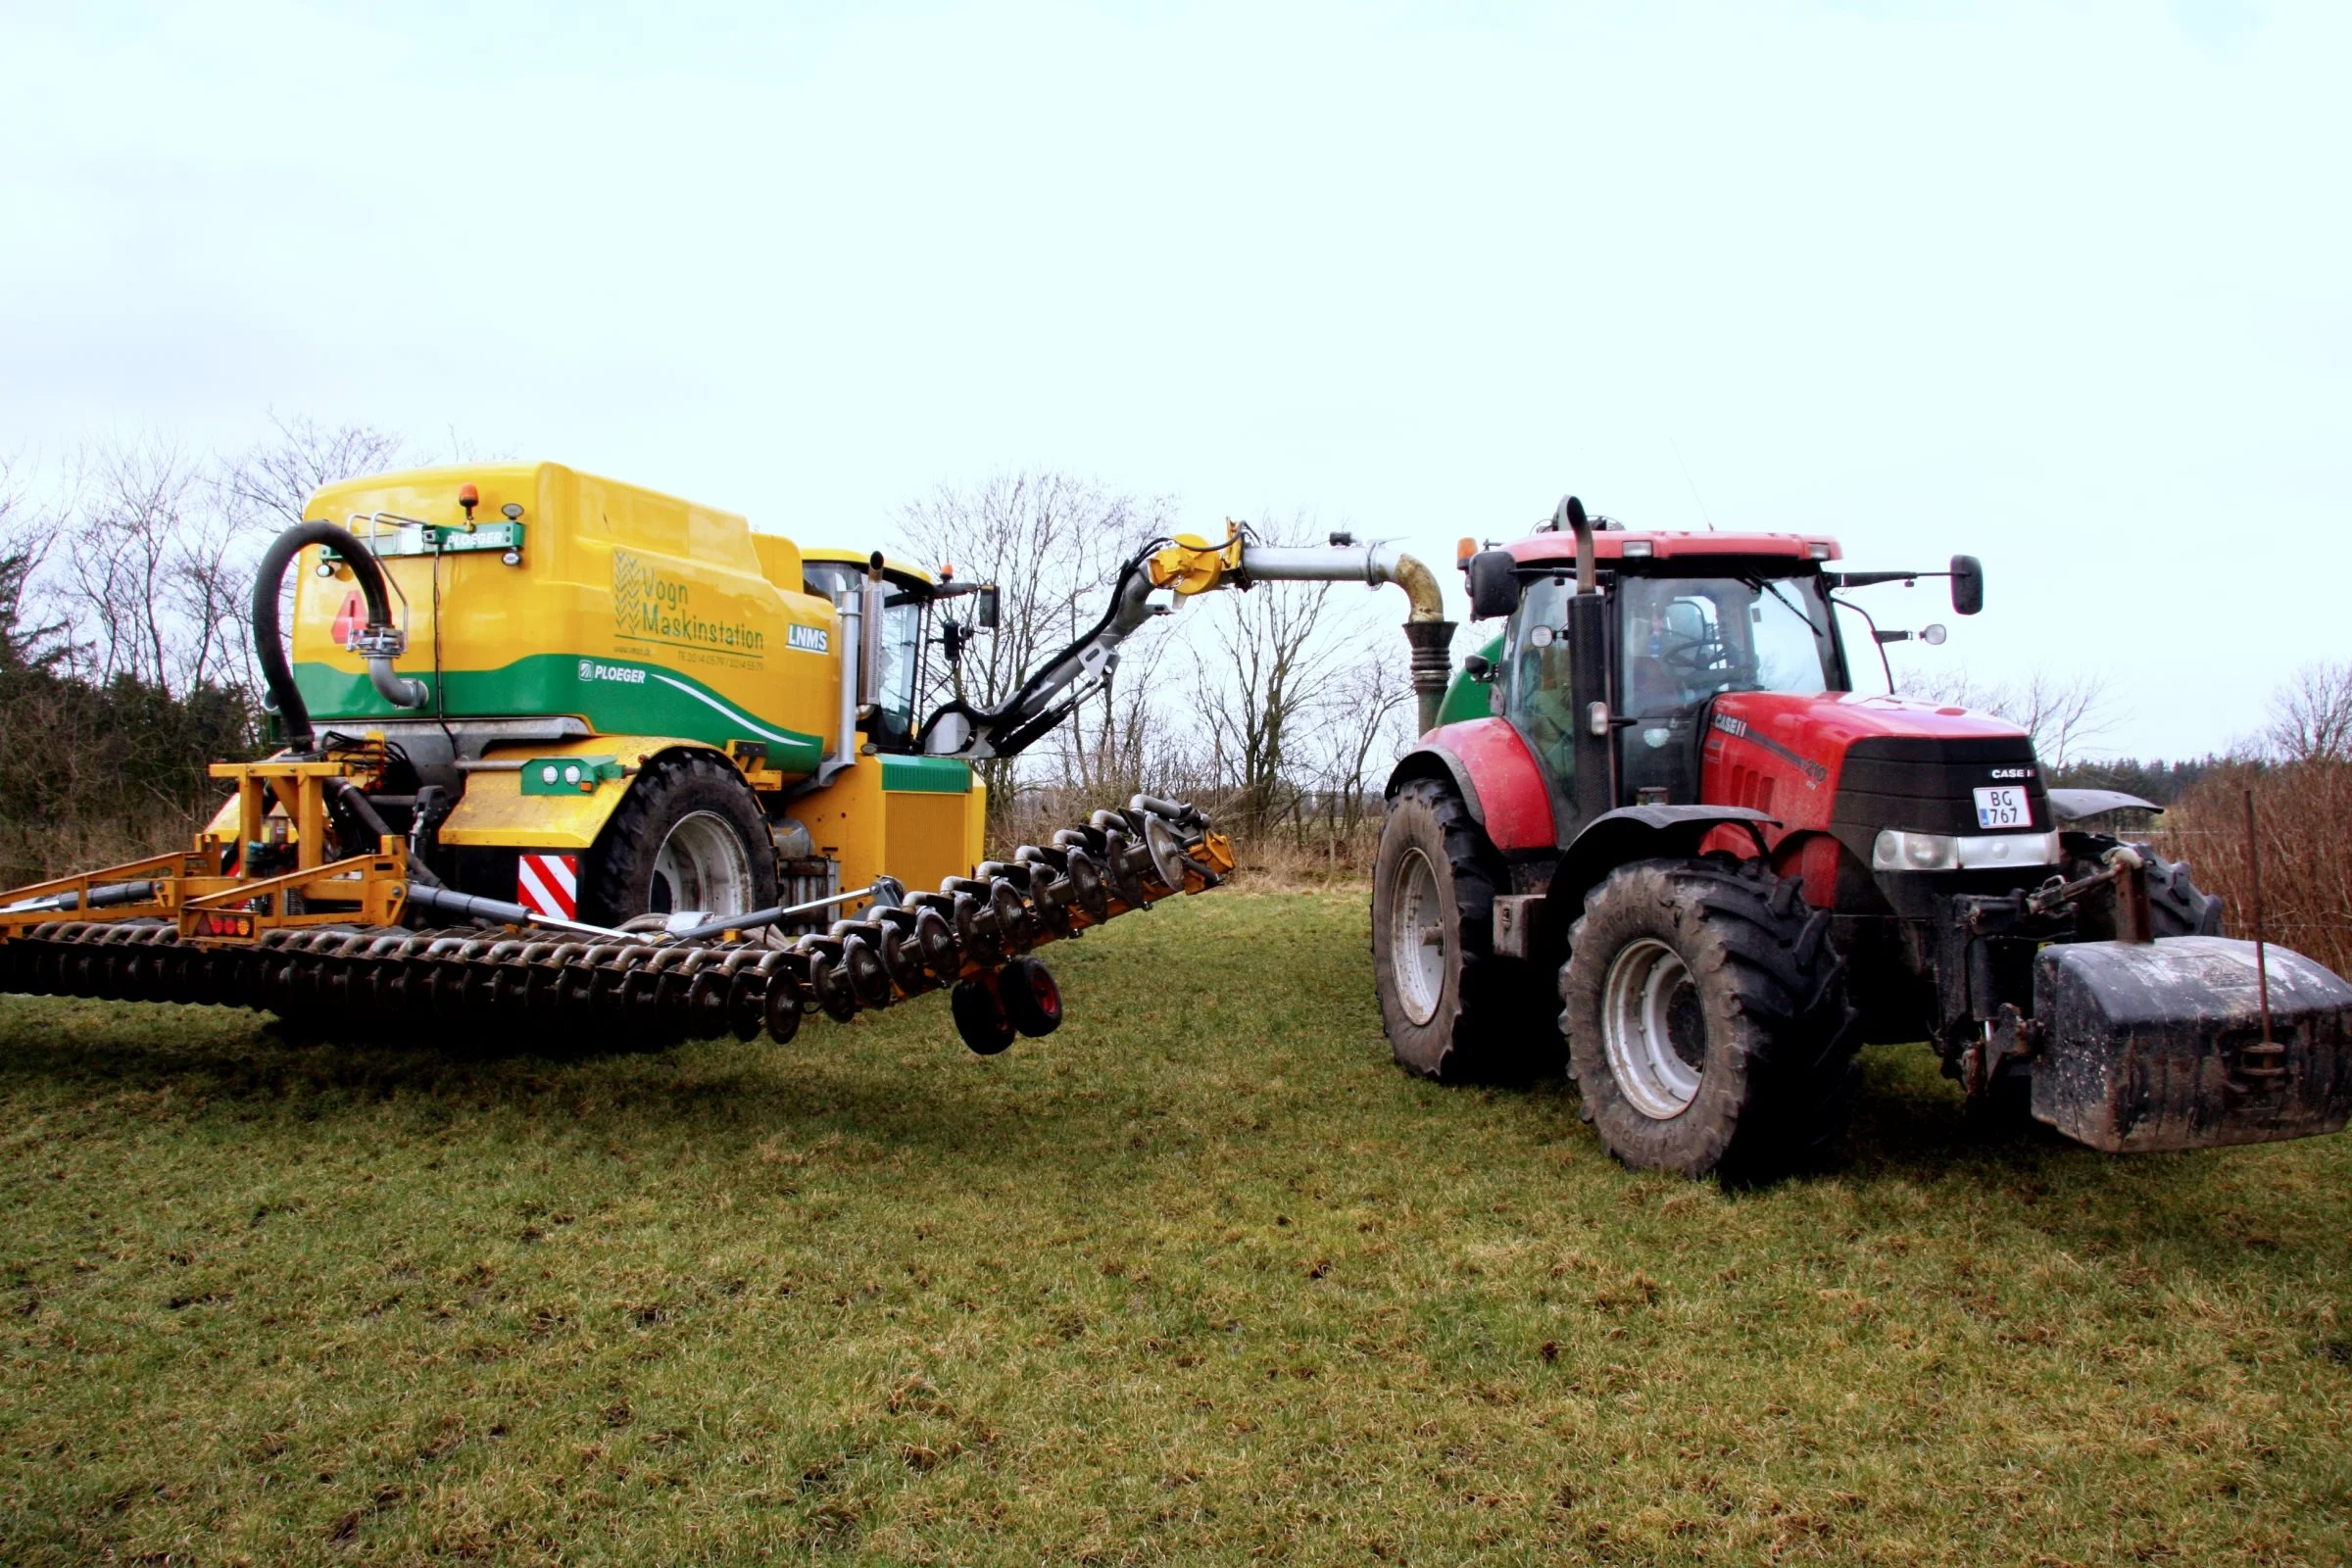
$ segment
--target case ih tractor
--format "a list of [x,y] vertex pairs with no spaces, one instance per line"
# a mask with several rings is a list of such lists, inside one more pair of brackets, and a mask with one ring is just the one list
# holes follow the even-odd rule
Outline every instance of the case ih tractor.
[[1436,725],[1394,770],[1374,874],[1373,945],[1383,1024],[1400,1064],[1442,1080],[1526,1072],[1565,1061],[1600,1141],[1628,1165],[1738,1178],[1765,1177],[1809,1162],[1844,1125],[1861,1043],[1928,1041],[1974,1102],[2016,1107],[2101,1151],[2182,1149],[2336,1132],[2352,1112],[2346,983],[2302,956],[2220,936],[2220,901],[2197,891],[2185,867],[2078,824],[2139,801],[2108,792],[2049,789],[2029,735],[2003,721],[1933,703],[1855,693],[1833,604],[1839,589],[1947,574],[1958,613],[1982,608],[1983,573],[1964,556],[1943,572],[1842,572],[1835,541],[1815,536],[1626,531],[1565,499],[1544,532],[1463,557],[1474,618],[1507,617],[1501,639],[1458,677]]

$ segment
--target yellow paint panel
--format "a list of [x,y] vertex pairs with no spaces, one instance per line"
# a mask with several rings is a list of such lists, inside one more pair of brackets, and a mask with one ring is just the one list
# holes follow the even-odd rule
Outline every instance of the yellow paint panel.
[[[500,770],[469,773],[463,800],[445,820],[437,836],[443,844],[465,847],[488,846],[526,849],[583,850],[590,847],[635,778],[602,782],[592,791],[573,796],[521,795],[519,771]],[[566,742],[518,745],[494,749],[486,760],[520,760],[543,757],[609,756],[635,769],[648,758],[679,748],[708,750],[669,737],[602,736]]]
[[886,869],[912,889],[934,889],[944,876],[969,874],[978,858],[968,850],[973,838],[968,829],[974,794],[884,792]]
[[[548,654],[592,664],[674,669],[763,723],[803,736],[828,736],[837,722],[840,669],[838,614],[829,600],[802,592],[798,548],[788,539],[755,536],[742,516],[550,464],[475,464],[371,476],[327,486],[312,498],[305,514],[354,526],[364,539],[397,522],[368,520],[376,513],[454,528],[466,522],[456,498],[462,482],[478,486],[477,520],[497,522],[506,504],[520,506],[525,541],[519,564],[509,566],[495,551],[389,558],[381,563],[403,602],[394,608],[410,638],[402,673],[429,677],[436,657],[467,706],[462,716],[540,712],[544,702],[535,686],[510,691],[483,679]],[[365,686],[363,663],[342,648],[333,626],[357,589],[347,569],[322,580],[316,547],[300,558],[291,639],[296,663],[344,677],[345,702],[368,713],[383,707]],[[339,706],[313,702],[318,717],[340,716]],[[613,681],[603,671],[583,681]]]
[[902,798],[883,794],[879,759],[863,757],[826,788],[794,800],[788,809],[808,827],[818,855],[839,859],[841,886],[846,889],[867,885],[876,874],[891,870],[886,861],[885,801]]

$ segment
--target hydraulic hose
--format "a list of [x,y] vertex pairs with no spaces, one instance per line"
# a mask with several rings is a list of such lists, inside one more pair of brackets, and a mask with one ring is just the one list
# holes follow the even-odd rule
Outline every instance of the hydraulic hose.
[[[285,569],[304,548],[318,543],[333,549],[351,567],[368,606],[367,634],[382,634],[395,629],[382,568],[370,551],[350,531],[325,521],[304,521],[282,531],[267,550],[258,568],[251,616],[257,658],[269,695],[279,715],[289,749],[311,751],[315,738],[307,707],[296,684],[281,636],[278,604]],[[420,708],[428,695],[423,684],[396,676],[389,653],[367,654],[369,677],[380,694],[396,707]]]

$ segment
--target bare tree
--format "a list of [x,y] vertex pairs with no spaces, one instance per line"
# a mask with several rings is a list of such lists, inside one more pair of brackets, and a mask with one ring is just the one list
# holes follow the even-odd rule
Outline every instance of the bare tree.
[[[983,709],[1003,704],[1044,662],[1096,621],[1106,611],[1117,565],[1168,529],[1170,505],[1164,498],[1141,498],[1049,469],[1001,472],[969,487],[941,486],[931,497],[904,509],[898,531],[919,560],[955,567],[959,577],[997,582],[1003,595],[999,629],[976,639],[954,666],[935,666],[934,697],[956,697]],[[1012,806],[1017,778],[1010,760],[980,764],[992,794],[991,810],[1001,818]]]
[[[360,424],[326,426],[307,416],[284,418],[272,412],[269,416],[277,437],[258,442],[239,458],[221,463],[212,480],[222,510],[238,526],[282,528],[303,520],[309,499],[326,484],[402,466],[405,442],[387,431]],[[452,432],[452,448],[461,446]]]
[[[1219,760],[1220,786],[1230,777],[1234,790],[1230,808],[1238,825],[1262,830],[1298,809],[1298,790],[1291,773],[1306,744],[1308,727],[1340,660],[1339,645],[1322,632],[1331,584],[1277,583],[1218,596],[1209,632],[1194,646],[1201,707]],[[1267,535],[1269,543],[1310,536],[1302,518]]]
[[1146,634],[1125,644],[1112,683],[1087,714],[1076,715],[1054,746],[1063,790],[1075,799],[1106,803],[1144,792],[1164,793],[1177,787],[1171,775],[1181,766],[1162,715],[1164,694],[1158,677],[1167,661],[1173,639]]
[[2263,736],[2267,751],[2282,761],[2352,760],[2352,661],[2321,661],[2303,666],[2270,700],[2270,721]]
[[74,625],[77,645],[101,681],[125,676],[166,691],[177,691],[188,671],[191,654],[176,615],[194,510],[203,500],[202,471],[181,447],[158,436],[84,451],[76,466],[80,503],[69,524],[74,547],[60,557],[58,590]]
[[44,610],[35,602],[35,583],[57,535],[49,520],[35,513],[17,479],[15,464],[0,460],[0,675],[47,668],[64,657],[66,625],[62,619],[38,620]]
[[1386,773],[1385,765],[1409,740],[1404,720],[1413,701],[1406,662],[1400,648],[1384,657],[1380,645],[1350,648],[1350,657],[1331,685],[1319,728],[1320,781],[1329,802],[1335,838],[1352,834],[1367,815],[1375,770]]
[[1906,683],[1905,694],[1987,712],[2010,721],[2032,734],[2036,754],[2048,768],[2062,768],[2084,760],[2086,746],[2113,729],[2118,719],[2105,676],[2090,670],[2062,675],[2038,665],[2020,681],[1982,683],[1972,680],[1964,670],[1955,669]]

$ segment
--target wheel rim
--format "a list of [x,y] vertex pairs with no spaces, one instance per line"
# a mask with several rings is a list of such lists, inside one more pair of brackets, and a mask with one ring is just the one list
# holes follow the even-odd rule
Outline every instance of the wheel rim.
[[1448,956],[1447,937],[1439,883],[1434,867],[1420,849],[1407,848],[1393,874],[1390,901],[1390,950],[1392,970],[1398,998],[1412,1023],[1427,1025],[1437,1012],[1444,988]]
[[753,908],[753,884],[750,858],[732,825],[720,814],[708,810],[689,813],[672,826],[656,856],[649,893],[650,912],[705,911],[714,916],[747,913]]
[[1601,1022],[1609,1067],[1626,1101],[1651,1119],[1668,1120],[1690,1107],[1699,1089],[1705,1054],[1705,1023],[1695,981],[1683,957],[1664,942],[1645,938],[1627,945],[1613,960],[1604,983]]

